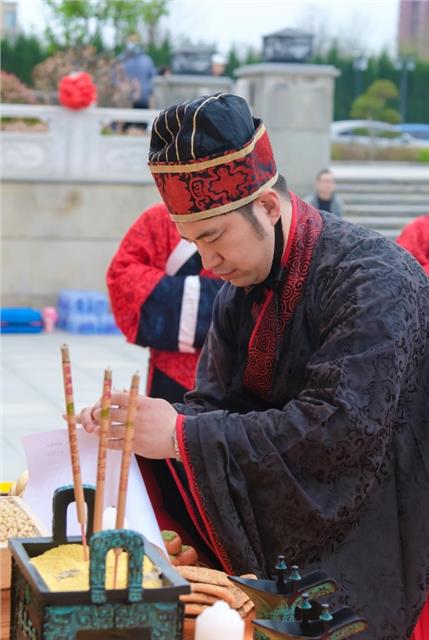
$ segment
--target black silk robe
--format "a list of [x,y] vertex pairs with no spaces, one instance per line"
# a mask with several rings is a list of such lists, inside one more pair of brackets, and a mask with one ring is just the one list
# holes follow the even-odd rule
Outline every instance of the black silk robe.
[[285,554],[288,564],[299,564],[303,573],[321,567],[337,580],[341,591],[329,601],[337,606],[348,604],[369,621],[369,631],[359,636],[368,640],[402,640],[409,637],[424,602],[429,582],[429,279],[411,255],[380,235],[312,208],[293,196],[294,223],[278,282],[268,292],[260,286],[244,290],[225,283],[215,302],[213,321],[200,359],[195,390],[186,395],[186,405],[177,405],[179,444],[184,462],[175,480],[186,487],[188,511],[227,571],[236,574],[254,572],[263,578],[271,575],[277,554]]

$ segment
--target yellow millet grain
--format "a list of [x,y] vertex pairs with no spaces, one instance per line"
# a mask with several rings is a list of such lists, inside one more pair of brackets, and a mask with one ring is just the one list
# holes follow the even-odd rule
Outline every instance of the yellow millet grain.
[[[84,561],[83,546],[79,544],[69,544],[56,547],[49,550],[39,556],[32,558],[31,562],[36,568],[51,591],[85,591],[89,589],[89,561]],[[143,569],[143,588],[158,588],[163,586],[157,568],[145,555]],[[119,555],[117,581],[116,589],[125,589],[128,583],[128,558],[127,553],[123,552]],[[114,550],[110,550],[107,555],[106,568],[106,589],[112,589],[114,572],[115,556]]]

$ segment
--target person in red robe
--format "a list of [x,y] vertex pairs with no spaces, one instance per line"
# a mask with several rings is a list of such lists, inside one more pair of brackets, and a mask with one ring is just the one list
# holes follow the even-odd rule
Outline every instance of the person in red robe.
[[397,243],[409,251],[413,255],[423,268],[428,276],[429,274],[429,215],[425,215],[416,218],[407,225],[406,225],[397,239]]
[[164,204],[157,204],[144,211],[127,232],[110,264],[106,278],[113,313],[117,324],[129,342],[151,348],[146,392],[148,396],[164,398],[170,402],[181,402],[185,392],[193,388],[198,357],[210,323],[214,299],[222,283],[214,274],[203,268],[196,247],[181,238]]
[[[425,215],[417,218],[405,226],[398,238],[397,242],[416,258],[429,277],[429,215]],[[412,640],[429,640],[429,599],[425,605],[420,616],[413,634]]]

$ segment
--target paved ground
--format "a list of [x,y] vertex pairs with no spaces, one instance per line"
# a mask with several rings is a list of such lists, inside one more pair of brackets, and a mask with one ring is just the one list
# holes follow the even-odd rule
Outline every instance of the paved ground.
[[1,369],[0,380],[2,400],[1,431],[1,458],[0,481],[14,481],[27,466],[20,439],[25,434],[61,428],[63,424],[62,415],[64,411],[64,395],[62,379],[60,345],[66,342],[69,346],[71,357],[76,410],[89,405],[100,396],[104,367],[111,366],[114,387],[120,389],[129,387],[132,374],[138,369],[142,375],[141,389],[145,389],[147,362],[147,350],[126,343],[122,336],[77,336],[58,331],[52,334],[22,334],[1,336]]

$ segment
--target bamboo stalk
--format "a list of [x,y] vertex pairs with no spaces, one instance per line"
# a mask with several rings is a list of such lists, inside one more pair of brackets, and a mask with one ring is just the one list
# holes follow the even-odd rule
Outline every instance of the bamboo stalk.
[[70,358],[68,345],[64,344],[61,347],[64,388],[69,441],[75,500],[76,504],[77,516],[78,521],[81,527],[82,539],[84,554],[84,559],[88,561],[88,552],[85,527],[86,523],[86,516],[85,503],[81,475],[79,454],[76,429],[76,423],[73,394],[73,390]]
[[[132,378],[129,396],[129,400],[124,435],[118,492],[116,522],[116,529],[123,528],[125,517],[129,471],[134,437],[134,425],[137,406],[140,377],[137,371]],[[123,549],[115,549],[115,563],[113,585],[114,590],[116,588],[117,574],[119,556],[121,555]]]
[[110,425],[111,392],[112,388],[112,372],[108,367],[104,372],[103,386],[101,406],[101,420],[100,425],[97,470],[96,489],[95,498],[93,528],[94,533],[102,529],[102,522],[104,507],[106,464],[107,441]]

